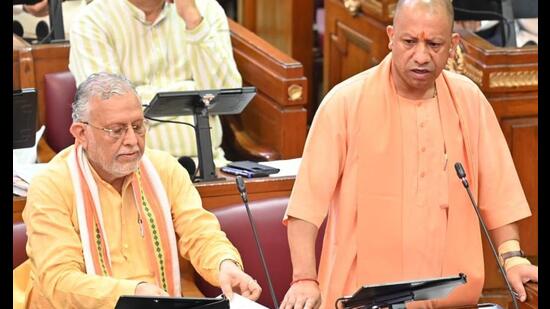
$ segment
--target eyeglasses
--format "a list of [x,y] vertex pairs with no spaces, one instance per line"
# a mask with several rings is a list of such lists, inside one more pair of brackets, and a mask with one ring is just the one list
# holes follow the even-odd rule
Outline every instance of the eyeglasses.
[[[115,139],[119,139],[124,136],[128,132],[129,125],[115,125],[109,128],[99,127],[91,124],[91,123],[84,121],[80,122],[87,125],[88,125],[96,129],[101,130],[107,133],[111,138]],[[140,136],[144,136],[148,128],[148,120],[144,120],[137,123],[131,124],[132,129],[134,133]]]

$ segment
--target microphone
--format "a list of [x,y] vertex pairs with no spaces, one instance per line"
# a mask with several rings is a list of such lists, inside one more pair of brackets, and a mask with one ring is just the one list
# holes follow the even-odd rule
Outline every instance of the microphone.
[[178,162],[186,169],[189,174],[191,181],[194,181],[196,169],[196,165],[194,161],[191,157],[185,156],[181,156],[183,157],[178,158]]
[[512,290],[510,283],[508,279],[505,271],[503,267],[499,262],[498,255],[496,251],[493,243],[480,213],[479,209],[469,188],[469,184],[466,178],[466,174],[464,169],[461,163],[457,162],[454,166],[457,173],[458,177],[461,181],[467,192],[471,201],[473,207],[476,213],[480,223],[483,231],[490,246],[500,271],[506,284],[507,288],[509,292],[512,297],[513,304],[515,309],[519,309],[516,299],[517,293]]
[[259,251],[260,257],[267,280],[274,306],[275,309],[278,309],[279,307],[269,272],[267,266],[259,240],[259,238],[251,212],[248,203],[248,199],[246,187],[242,176],[237,176],[236,181],[237,187],[245,206],[252,229],[258,251]]

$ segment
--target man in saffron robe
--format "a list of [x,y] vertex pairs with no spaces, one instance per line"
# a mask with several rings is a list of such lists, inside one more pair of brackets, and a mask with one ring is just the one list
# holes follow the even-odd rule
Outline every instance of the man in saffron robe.
[[[453,10],[449,0],[404,0],[397,3],[393,26],[387,28],[391,53],[377,66],[354,76],[334,87],[325,97],[316,115],[308,136],[301,165],[283,223],[287,224],[293,269],[293,281],[280,308],[332,308],[339,297],[350,295],[363,285],[467,274],[467,283],[454,289],[447,298],[407,304],[411,308],[426,308],[477,304],[484,281],[484,267],[480,227],[475,212],[453,166],[460,161],[466,170],[471,188],[498,249],[511,284],[523,302],[526,298],[523,283],[538,280],[538,268],[521,256],[518,229],[515,223],[531,214],[507,145],[492,108],[478,87],[467,78],[443,69],[459,40],[458,34],[452,34]],[[318,275],[314,249],[317,232],[326,217],[327,221]]]
[[215,216],[202,208],[200,197],[182,166],[169,153],[144,147],[147,126],[137,93],[126,78],[108,73],[91,74],[78,88],[73,108],[73,121],[70,130],[75,138],[75,144],[61,151],[31,182],[23,218],[27,227],[28,240],[26,249],[29,259],[14,270],[14,308],[113,308],[121,295],[167,296],[180,297],[185,287],[180,283],[179,257],[190,261],[201,276],[211,283],[220,287],[225,295],[232,297],[233,290],[254,300],[259,297],[261,289],[255,280],[243,271],[241,257],[222,231]]

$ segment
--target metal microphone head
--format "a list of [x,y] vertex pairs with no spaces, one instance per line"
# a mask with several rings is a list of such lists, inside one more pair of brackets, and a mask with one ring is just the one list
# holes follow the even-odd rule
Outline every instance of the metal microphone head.
[[461,163],[459,162],[458,162],[454,164],[455,168],[455,169],[459,178],[461,178],[461,179],[466,177],[466,174]]
[[467,182],[465,170],[460,162],[456,162],[454,166],[458,176],[461,180],[463,184],[465,187],[469,187],[468,180]]
[[240,193],[242,199],[245,204],[249,201],[248,200],[246,188],[243,178],[240,175],[236,177],[236,182],[238,190]]
[[236,182],[239,192],[242,194],[246,192],[246,189],[244,181],[241,175],[236,177]]

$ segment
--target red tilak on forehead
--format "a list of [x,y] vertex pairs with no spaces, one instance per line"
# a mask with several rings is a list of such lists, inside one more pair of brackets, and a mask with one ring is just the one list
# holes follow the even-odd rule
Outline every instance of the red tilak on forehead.
[[419,39],[423,41],[424,40],[426,39],[425,33],[423,30],[419,35]]

